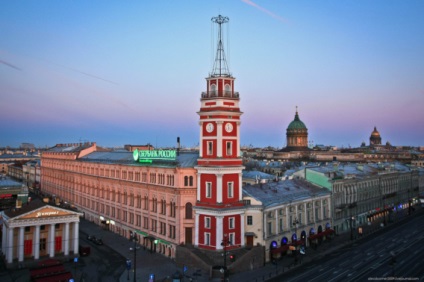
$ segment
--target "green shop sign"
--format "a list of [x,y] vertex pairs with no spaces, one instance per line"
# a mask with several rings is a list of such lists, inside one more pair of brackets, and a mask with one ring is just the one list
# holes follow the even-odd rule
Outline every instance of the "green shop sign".
[[135,161],[146,163],[152,163],[153,160],[175,160],[177,155],[177,154],[176,150],[135,150],[133,153],[133,157]]

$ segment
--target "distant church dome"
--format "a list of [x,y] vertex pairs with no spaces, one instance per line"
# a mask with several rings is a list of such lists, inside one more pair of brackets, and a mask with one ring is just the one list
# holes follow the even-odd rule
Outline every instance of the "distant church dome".
[[287,129],[288,130],[305,129],[307,132],[307,129],[305,125],[299,118],[298,112],[296,111],[295,117],[294,119],[289,125]]
[[304,150],[308,150],[308,130],[304,123],[300,120],[298,112],[296,106],[296,111],[294,120],[290,123],[287,129],[286,133],[287,143],[287,147],[282,150],[284,151],[291,151]]
[[381,145],[382,143],[380,134],[377,130],[375,126],[374,129],[372,133],[371,132],[370,141],[370,145]]

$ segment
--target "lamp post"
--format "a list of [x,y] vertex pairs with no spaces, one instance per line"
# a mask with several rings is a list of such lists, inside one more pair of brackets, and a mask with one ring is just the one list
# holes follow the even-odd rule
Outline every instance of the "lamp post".
[[134,243],[133,251],[134,253],[134,271],[133,280],[134,282],[138,281],[136,279],[136,247],[137,247],[136,245],[138,241],[138,240],[135,230],[134,232],[130,232],[130,241],[133,241]]
[[294,256],[295,264],[297,264],[297,259],[298,261],[297,254],[297,239],[298,241],[297,234],[297,224],[299,224],[299,221],[297,217],[296,217],[293,223],[293,225],[295,228],[295,234],[296,244],[295,248],[293,252],[294,252]]
[[353,239],[353,230],[354,230],[353,226],[353,222],[355,218],[353,217],[355,216],[351,216],[350,219],[350,230],[351,228],[350,233],[350,238],[352,242]]
[[224,260],[224,267],[223,271],[224,277],[224,281],[227,282],[227,249],[226,247],[230,245],[231,245],[231,241],[228,239],[226,234],[224,234],[224,239],[222,241],[221,246],[223,246],[224,254],[223,252]]

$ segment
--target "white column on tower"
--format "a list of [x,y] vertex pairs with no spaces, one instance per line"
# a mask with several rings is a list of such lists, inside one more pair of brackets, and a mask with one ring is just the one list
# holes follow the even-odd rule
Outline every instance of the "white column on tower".
[[241,152],[240,139],[240,124],[242,123],[238,122],[237,123],[237,157],[241,157],[242,156]]
[[197,201],[200,201],[201,197],[201,187],[202,183],[200,181],[201,177],[200,179],[201,174],[199,173],[197,173],[197,192],[196,190],[197,194]]
[[244,219],[244,214],[241,214],[240,217],[240,233],[241,241],[240,245],[243,247],[245,244],[245,234],[244,236],[245,232]]
[[217,126],[217,157],[221,157],[223,156],[222,139],[223,121],[218,121],[216,122]]
[[239,173],[239,184],[237,190],[238,188],[239,201],[242,201],[243,200],[242,189],[242,184],[243,186],[242,179],[242,173]]
[[218,174],[216,175],[217,181],[217,203],[222,203],[223,189],[223,185],[222,180],[223,176],[222,174]]
[[196,222],[195,227],[195,246],[198,246],[199,244],[199,215],[196,211],[195,218],[195,224]]
[[221,216],[217,216],[216,219],[216,249],[223,249],[223,247],[221,244],[223,240],[223,217]]
[[199,141],[200,139],[199,146],[199,157],[202,158],[203,156],[203,150],[202,152],[203,144],[203,122],[199,122],[200,129],[199,133],[200,131]]

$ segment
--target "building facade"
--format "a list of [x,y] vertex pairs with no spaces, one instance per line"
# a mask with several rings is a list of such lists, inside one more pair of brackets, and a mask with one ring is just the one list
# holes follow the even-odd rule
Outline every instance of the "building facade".
[[315,184],[328,189],[331,193],[334,213],[333,216],[333,222],[336,232],[345,232],[375,220],[386,222],[401,212],[405,213],[417,201],[420,190],[419,183],[419,174],[417,170],[408,167],[399,163],[373,164],[333,164],[325,166],[305,168],[303,177],[308,181]]
[[246,247],[252,247],[259,244],[265,247],[265,254],[266,262],[287,254],[290,246],[294,247],[296,251],[302,246],[309,246],[318,240],[322,240],[324,236],[329,236],[333,233],[331,216],[332,212],[331,198],[330,193],[327,189],[318,187],[300,179],[292,179],[294,180],[274,181],[252,185],[245,185],[243,188],[243,199],[246,205],[245,232],[247,236],[246,241]]
[[92,221],[113,232],[129,238],[131,234],[135,234],[139,242],[151,250],[171,257],[175,256],[176,246],[180,244],[194,244],[194,223],[193,206],[196,201],[196,190],[197,180],[194,166],[198,157],[198,153],[179,153],[167,151],[161,152],[157,150],[149,151],[96,151],[96,143],[86,143],[84,144],[60,144],[42,153],[42,166],[41,191],[53,196],[56,202],[69,204],[84,213],[86,219]]

